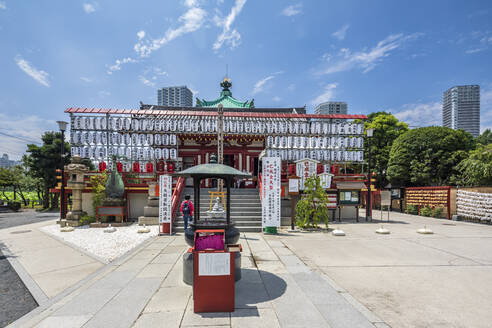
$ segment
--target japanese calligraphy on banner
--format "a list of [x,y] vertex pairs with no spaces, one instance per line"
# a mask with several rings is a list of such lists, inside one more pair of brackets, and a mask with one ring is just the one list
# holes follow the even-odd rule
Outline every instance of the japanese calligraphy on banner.
[[278,157],[264,157],[262,160],[262,202],[262,227],[280,227],[281,211],[281,179],[280,175],[281,167],[281,159]]
[[161,175],[159,183],[159,223],[171,223],[171,208],[172,186],[172,177],[169,175]]
[[300,189],[303,190],[305,189],[305,183],[308,178],[313,175],[316,175],[316,167],[317,163],[320,163],[318,161],[306,158],[298,161],[296,161],[296,175],[300,177]]

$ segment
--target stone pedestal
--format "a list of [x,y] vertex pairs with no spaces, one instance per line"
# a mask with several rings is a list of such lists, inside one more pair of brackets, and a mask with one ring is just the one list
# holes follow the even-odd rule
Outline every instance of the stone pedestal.
[[79,226],[81,217],[87,214],[82,211],[82,192],[85,187],[84,176],[88,172],[89,168],[82,163],[82,159],[78,156],[73,156],[72,161],[69,165],[65,166],[65,171],[69,178],[67,182],[67,187],[72,190],[72,211],[68,212],[66,216],[66,220],[62,220],[58,221],[62,227],[67,226]]
[[144,207],[144,216],[140,216],[138,219],[138,225],[159,225],[159,197],[156,192],[157,183],[152,181],[149,185],[147,206]]

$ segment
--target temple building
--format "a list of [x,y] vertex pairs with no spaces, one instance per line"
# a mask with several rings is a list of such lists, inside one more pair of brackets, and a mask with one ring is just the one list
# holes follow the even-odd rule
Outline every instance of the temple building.
[[[329,167],[335,164],[363,162],[363,125],[360,121],[368,118],[364,115],[330,114],[306,114],[306,107],[272,108],[255,107],[254,100],[242,101],[234,98],[231,91],[232,83],[227,77],[220,84],[221,88],[220,96],[214,100],[197,99],[195,107],[173,107],[145,104],[135,109],[68,108],[64,111],[70,115],[70,138],[72,154],[91,159],[95,166],[101,170],[108,168],[120,170],[126,181],[136,182],[126,184],[128,193],[139,193],[136,176],[142,182],[146,175],[151,179],[162,173],[179,171],[198,164],[208,163],[212,154],[217,154],[217,109],[220,104],[223,108],[223,163],[250,174],[253,178],[237,182],[236,187],[255,188],[261,171],[261,157],[280,157],[282,161],[282,180],[294,172],[289,172],[289,165],[306,158],[317,161],[318,165]],[[212,182],[205,180],[202,187],[210,187]],[[110,159],[117,155],[115,167]],[[136,211],[128,216],[141,215]],[[191,180],[185,184],[190,187]]]

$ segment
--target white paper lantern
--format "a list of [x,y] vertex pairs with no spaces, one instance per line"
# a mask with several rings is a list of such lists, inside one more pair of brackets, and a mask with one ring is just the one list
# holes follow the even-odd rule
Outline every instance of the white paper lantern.
[[165,148],[163,149],[162,150],[162,159],[164,160],[168,160],[169,158],[169,149]]
[[173,145],[177,145],[177,139],[176,135],[172,134],[171,136],[170,134],[169,143],[169,144],[175,146]]
[[172,148],[171,150],[170,148],[170,153],[169,155],[171,160],[176,160],[177,158],[177,153],[176,149]]

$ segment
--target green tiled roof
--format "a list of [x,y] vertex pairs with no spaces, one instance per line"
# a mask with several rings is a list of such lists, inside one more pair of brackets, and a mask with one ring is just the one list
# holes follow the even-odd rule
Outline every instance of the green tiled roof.
[[232,85],[227,77],[220,85],[224,88],[221,92],[220,97],[216,99],[211,101],[207,101],[203,99],[201,100],[197,98],[196,107],[206,107],[211,108],[218,107],[219,103],[225,108],[254,108],[254,100],[242,102],[232,97],[232,93],[229,89]]

